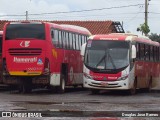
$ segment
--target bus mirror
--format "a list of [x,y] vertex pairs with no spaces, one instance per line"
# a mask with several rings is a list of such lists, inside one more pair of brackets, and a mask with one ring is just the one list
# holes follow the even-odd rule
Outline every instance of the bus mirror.
[[135,59],[136,57],[136,49],[135,45],[132,45],[132,58]]
[[86,43],[84,43],[81,48],[81,52],[82,60],[84,60],[85,49],[86,47]]

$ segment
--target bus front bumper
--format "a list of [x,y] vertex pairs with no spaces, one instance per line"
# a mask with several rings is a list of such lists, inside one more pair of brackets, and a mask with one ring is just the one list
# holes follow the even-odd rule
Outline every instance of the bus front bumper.
[[115,81],[99,81],[91,79],[86,79],[86,77],[84,77],[83,80],[83,86],[86,88],[97,89],[112,90],[125,90],[129,89],[128,80],[126,79],[127,80]]

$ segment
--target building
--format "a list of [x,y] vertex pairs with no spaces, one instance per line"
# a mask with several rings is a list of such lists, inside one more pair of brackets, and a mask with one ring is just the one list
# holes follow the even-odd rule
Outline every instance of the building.
[[[60,24],[66,24],[75,25],[87,28],[92,34],[101,34],[116,33],[124,33],[124,30],[121,24],[119,23],[121,22],[105,21],[47,21],[50,22]],[[0,20],[0,30],[3,30],[3,27],[6,22],[10,22],[5,20]]]

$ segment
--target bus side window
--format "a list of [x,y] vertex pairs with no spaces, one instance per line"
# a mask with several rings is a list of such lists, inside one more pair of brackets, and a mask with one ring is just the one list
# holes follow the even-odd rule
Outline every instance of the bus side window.
[[157,47],[157,63],[159,60],[159,47]]
[[159,54],[158,52],[159,60],[160,62],[160,47],[158,48]]
[[85,44],[87,41],[88,37],[86,35],[85,40]]
[[59,47],[62,48],[63,47],[62,44],[62,32],[60,31],[58,31],[59,44]]
[[153,53],[152,51],[153,57],[153,61],[155,61],[155,49],[154,45],[152,49]]
[[82,46],[85,42],[85,38],[86,37],[82,36]]
[[142,60],[145,60],[145,44],[142,44],[143,48],[142,46],[143,56]]
[[83,34],[81,37],[81,47],[83,44]]
[[69,33],[69,48],[72,49],[73,49],[72,42],[72,33]]
[[62,46],[65,50],[66,46],[65,35],[65,32],[63,31],[61,31],[62,41]]
[[151,57],[150,49],[150,45],[148,45],[148,59],[150,62],[150,55]]
[[159,47],[157,47],[157,63],[159,60]]
[[61,37],[62,43],[62,48],[66,49],[65,48],[65,32],[63,31],[61,31],[61,35],[62,39]]
[[51,36],[53,42],[54,40],[54,30],[51,30]]
[[76,41],[75,42],[76,46],[76,50],[79,50],[79,36],[80,35],[76,34]]
[[153,48],[154,47],[150,46],[150,61],[153,61]]
[[159,59],[159,50],[157,46],[156,48],[156,60],[158,63]]
[[144,60],[144,45],[140,43],[140,60]]
[[72,34],[73,41],[72,42],[73,49],[75,50],[75,46],[76,48],[75,44],[76,36],[75,34]]
[[137,43],[136,46],[136,56],[137,54],[136,58],[139,59],[140,59],[140,52],[139,43]]
[[66,45],[66,49],[69,49],[69,38],[68,40],[69,35],[67,31],[65,35]]
[[79,47],[81,51],[81,49],[82,44],[81,43],[82,39],[82,35],[79,35],[79,39],[78,43],[79,41]]
[[59,47],[58,42],[58,31],[56,30],[51,30],[52,43],[53,43],[56,48]]
[[156,46],[154,46],[154,52],[153,50],[154,54],[154,61],[156,61]]
[[148,61],[149,61],[149,45],[145,45],[145,60]]

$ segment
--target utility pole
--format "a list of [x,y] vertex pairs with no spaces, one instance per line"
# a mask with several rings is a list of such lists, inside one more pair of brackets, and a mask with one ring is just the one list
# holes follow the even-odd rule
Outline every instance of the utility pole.
[[28,11],[26,11],[26,20],[28,20]]
[[147,2],[151,0],[145,0],[145,22],[147,26],[148,24],[148,6],[149,2]]
[[150,0],[145,0],[145,13],[144,11],[145,15],[145,20],[144,24],[140,25],[140,27],[136,29],[138,30],[136,31],[141,31],[142,32],[142,36],[144,32],[145,36],[147,36],[147,35],[150,31],[148,24],[148,9],[149,1],[152,1]]

